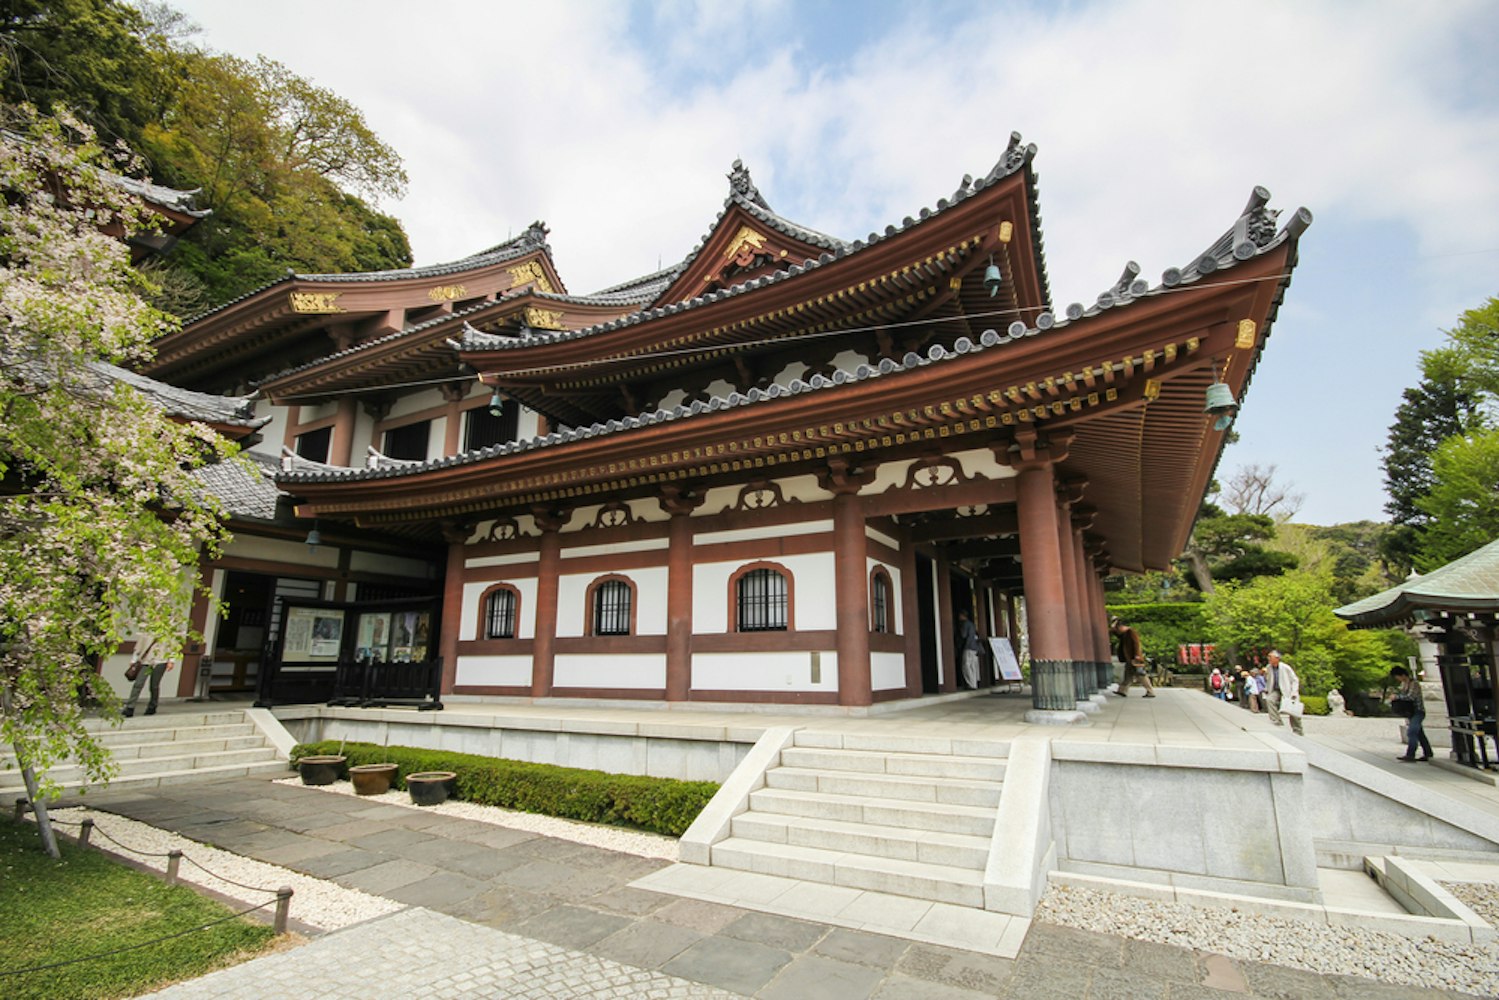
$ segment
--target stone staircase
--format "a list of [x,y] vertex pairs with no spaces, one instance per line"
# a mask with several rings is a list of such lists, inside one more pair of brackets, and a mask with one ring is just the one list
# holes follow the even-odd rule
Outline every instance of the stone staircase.
[[1004,744],[980,746],[990,757],[927,752],[923,741],[893,736],[863,740],[857,750],[844,748],[814,732],[798,731],[775,765],[764,771],[764,785],[749,794],[749,809],[733,817],[728,837],[712,845],[711,865],[980,908],[985,906],[983,883],[1006,767]]
[[[287,772],[287,762],[241,709],[220,711],[162,713],[147,717],[136,715],[117,728],[93,719],[87,725],[112,752],[120,770],[107,786],[111,789],[160,786],[173,783],[254,774]],[[0,801],[7,801],[25,794],[23,779],[12,755],[0,755]],[[80,767],[62,763],[49,771],[51,777],[70,793],[85,787]]]

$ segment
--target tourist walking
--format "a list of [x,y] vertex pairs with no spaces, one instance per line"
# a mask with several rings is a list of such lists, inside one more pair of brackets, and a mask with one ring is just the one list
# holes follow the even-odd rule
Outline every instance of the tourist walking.
[[1281,717],[1284,706],[1286,717],[1290,719],[1290,728],[1298,735],[1303,735],[1302,708],[1299,697],[1299,678],[1292,666],[1281,659],[1278,650],[1271,650],[1268,656],[1268,664],[1265,672],[1267,688],[1264,699],[1271,723],[1278,726],[1284,724]]
[[166,644],[153,637],[142,647],[138,644],[131,656],[127,674],[132,680],[132,686],[123,713],[124,717],[132,717],[143,688],[149,682],[149,697],[145,715],[154,715],[157,711],[163,675],[172,669],[173,663],[165,656],[160,654],[165,652]]
[[[1392,702],[1404,702],[1410,705],[1411,714],[1407,719],[1407,746],[1405,755],[1395,758],[1406,763],[1419,759],[1427,762],[1432,759],[1433,751],[1424,730],[1424,697],[1419,683],[1405,667],[1397,666],[1390,673],[1400,686]],[[1419,744],[1422,754],[1418,759],[1415,753]],[[1404,714],[1396,705],[1396,715]]]
[[1126,696],[1128,688],[1137,675],[1146,690],[1144,697],[1149,698],[1155,697],[1152,685],[1148,673],[1142,644],[1138,633],[1115,616],[1110,623],[1113,631],[1117,638],[1117,649],[1119,658],[1124,665],[1123,674],[1117,689],[1119,695]]

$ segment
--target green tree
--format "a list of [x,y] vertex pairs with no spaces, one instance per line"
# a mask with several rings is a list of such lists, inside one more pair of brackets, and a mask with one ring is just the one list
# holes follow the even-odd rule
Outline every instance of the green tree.
[[1276,537],[1276,520],[1268,514],[1228,514],[1213,504],[1205,502],[1194,527],[1188,547],[1182,558],[1189,569],[1194,583],[1205,594],[1212,594],[1218,582],[1245,580],[1264,575],[1277,575],[1295,567],[1297,559],[1291,554],[1271,549],[1262,544]]
[[155,100],[162,84],[158,64],[145,40],[153,36],[147,19],[137,9],[109,0],[9,0],[0,6],[0,100],[13,105],[28,103],[46,110],[59,103],[69,107],[108,140],[122,140],[132,145],[139,143],[143,124],[156,112]]
[[[1421,354],[1422,381],[1406,391],[1389,433],[1383,459],[1388,511],[1396,528],[1383,539],[1381,553],[1395,575],[1404,576],[1412,567],[1438,565],[1447,560],[1432,552],[1428,532],[1433,526],[1433,515],[1426,501],[1441,482],[1433,460],[1444,441],[1481,432],[1492,423],[1494,406],[1499,400],[1499,298],[1492,298],[1478,308],[1463,313],[1442,347]],[[1460,509],[1455,483],[1445,486],[1438,508]],[[1459,478],[1482,490],[1483,480],[1471,478],[1474,462],[1458,462]],[[1455,546],[1451,524],[1442,526],[1439,552],[1450,553]],[[1467,499],[1481,507],[1485,498],[1475,493]]]
[[87,126],[71,118],[46,119],[24,108],[9,109],[0,132],[0,537],[0,693],[3,697],[3,738],[13,746],[34,804],[57,790],[45,771],[70,756],[94,783],[111,775],[112,756],[84,725],[82,702],[97,698],[107,716],[119,717],[117,699],[96,685],[95,658],[112,655],[132,630],[177,637],[189,632],[183,590],[202,556],[215,554],[222,532],[218,504],[203,491],[192,470],[227,456],[232,448],[205,425],[177,422],[111,375],[109,365],[125,365],[146,359],[152,339],[171,328],[169,319],[141,301],[142,279],[122,242],[104,231],[127,234],[151,227],[150,215],[131,202],[109,172],[131,166],[105,155]]
[[1277,648],[1297,670],[1307,694],[1322,695],[1334,687],[1364,691],[1389,669],[1390,646],[1376,633],[1351,630],[1330,611],[1334,604],[1328,577],[1299,570],[1279,576],[1257,578],[1244,583],[1230,583],[1218,588],[1207,600],[1205,612],[1216,643],[1234,648],[1240,656],[1260,655]]
[[1437,447],[1432,459],[1434,486],[1416,503],[1431,519],[1424,532],[1422,550],[1416,561],[1416,569],[1428,572],[1499,538],[1499,430],[1486,430],[1448,438]]
[[320,273],[409,267],[412,253],[400,224],[364,199],[399,195],[407,182],[398,154],[372,131],[361,112],[346,100],[265,58],[249,61],[199,50],[190,43],[195,29],[176,12],[157,3],[134,8],[115,0],[18,0],[0,6],[0,97],[10,103],[28,101],[46,109],[54,100],[82,110],[82,117],[110,139],[121,138],[143,154],[153,179],[177,188],[201,189],[200,204],[214,213],[192,229],[170,257],[156,265],[157,303],[181,316],[233,298],[294,270]]

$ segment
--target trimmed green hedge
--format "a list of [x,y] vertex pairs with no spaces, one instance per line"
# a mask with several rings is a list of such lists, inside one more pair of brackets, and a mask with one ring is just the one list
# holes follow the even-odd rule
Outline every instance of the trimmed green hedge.
[[443,750],[330,741],[295,746],[291,755],[293,765],[304,756],[344,753],[350,765],[393,762],[398,765],[397,787],[404,789],[406,774],[427,771],[453,771],[456,775],[457,797],[464,801],[577,820],[630,827],[680,837],[717,791],[717,783],[619,774],[504,759]]
[[1301,699],[1305,707],[1306,714],[1321,716],[1329,715],[1327,697],[1321,696],[1302,694]]
[[1179,645],[1210,641],[1205,613],[1205,604],[1198,602],[1169,602],[1161,603],[1107,605],[1107,612],[1120,618],[1139,633],[1144,651],[1161,665],[1180,673],[1208,672],[1210,667],[1183,667],[1177,664]]

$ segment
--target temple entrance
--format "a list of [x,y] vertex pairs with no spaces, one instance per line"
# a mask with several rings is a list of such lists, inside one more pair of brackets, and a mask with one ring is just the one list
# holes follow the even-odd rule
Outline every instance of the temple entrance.
[[940,684],[936,622],[936,603],[933,582],[934,570],[932,560],[918,553],[916,557],[916,579],[918,632],[921,666],[922,690],[923,694],[935,694],[940,692]]

